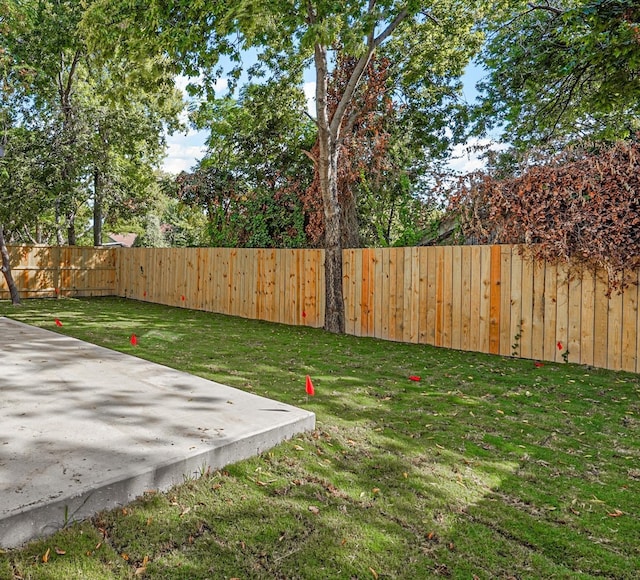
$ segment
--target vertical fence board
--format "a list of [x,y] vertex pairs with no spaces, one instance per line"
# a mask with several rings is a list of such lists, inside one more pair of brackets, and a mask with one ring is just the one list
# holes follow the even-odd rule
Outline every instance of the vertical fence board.
[[417,247],[407,248],[407,252],[410,256],[411,269],[410,286],[410,307],[409,342],[414,343],[419,343],[420,304],[420,293],[419,289],[420,279],[420,270],[419,251]]
[[289,298],[287,294],[287,285],[289,268],[287,252],[281,249],[276,250],[277,260],[275,290],[278,297],[276,317],[276,321],[280,323],[286,323],[289,312]]
[[504,356],[511,356],[511,338],[510,334],[511,330],[511,246],[500,246],[500,354]]
[[596,272],[595,277],[594,306],[594,329],[593,362],[594,366],[606,367],[608,355],[608,300],[607,296],[608,284],[608,276],[603,272]]
[[352,335],[355,334],[355,250],[348,249],[343,252],[343,290],[345,309],[344,313],[345,323],[345,332]]
[[581,322],[582,300],[582,278],[580,272],[575,272],[570,276],[569,283],[569,302],[568,329],[567,348],[569,353],[567,358],[569,362],[576,363],[580,361],[581,353]]
[[621,368],[626,371],[635,372],[637,364],[636,358],[637,348],[638,293],[638,277],[636,272],[628,272],[629,280],[629,284],[624,290],[622,297],[623,305],[622,320],[622,338],[621,361]]
[[356,336],[363,336],[363,322],[362,318],[363,310],[362,298],[364,281],[363,276],[363,260],[362,251],[352,250],[352,272],[353,276],[352,285],[353,315],[353,323],[354,327],[353,334]]
[[581,320],[580,343],[581,364],[593,365],[594,355],[594,327],[595,305],[595,279],[593,271],[587,268],[582,272],[582,283],[581,287],[582,291],[582,309],[580,314]]
[[183,306],[190,308],[195,308],[197,303],[200,299],[199,295],[198,280],[198,271],[197,250],[194,248],[185,248],[184,251],[185,272],[184,295],[184,300],[181,299]]
[[521,300],[521,309],[520,352],[520,356],[524,358],[532,358],[533,327],[534,265],[533,259],[527,254],[522,256]]
[[554,361],[556,356],[556,349],[557,301],[557,269],[555,264],[545,263],[545,270],[544,301],[544,315],[545,325],[543,357],[546,360]]
[[427,319],[426,328],[427,326],[426,340],[427,344],[436,345],[436,330],[437,308],[437,258],[438,260],[437,248],[430,247],[425,250],[428,254],[427,271]]
[[480,351],[481,347],[480,332],[481,303],[482,297],[482,263],[481,248],[473,245],[470,249],[471,279],[470,286],[470,327],[469,350],[476,351]]
[[[636,319],[636,331],[637,335],[636,340],[636,367],[635,372],[640,374],[640,305],[637,301],[636,308],[637,312]],[[638,289],[638,300],[640,303],[640,286]],[[636,272],[637,275],[640,283],[640,272]]]
[[383,337],[384,333],[382,319],[382,313],[384,305],[384,301],[383,297],[384,293],[383,289],[384,287],[383,278],[384,274],[383,269],[383,250],[377,247],[374,251],[373,266],[375,269],[372,291],[374,298],[373,332],[372,336]]
[[556,294],[557,298],[556,321],[556,333],[555,335],[556,345],[554,361],[562,361],[567,349],[568,341],[569,309],[569,269],[566,264],[560,263],[557,266],[557,289]]
[[511,355],[518,357],[521,355],[521,339],[522,317],[522,301],[521,297],[522,293],[522,257],[517,247],[513,247],[512,252],[511,277],[511,315],[509,339],[511,346]]
[[622,329],[623,301],[622,296],[613,290],[609,299],[608,318],[608,341],[607,368],[619,371],[622,367]]
[[373,336],[373,323],[372,319],[373,309],[373,280],[375,273],[374,269],[376,265],[372,261],[373,250],[367,249],[362,250],[362,290],[360,294],[360,318],[362,321],[362,336]]
[[435,285],[436,289],[435,322],[435,346],[443,346],[444,291],[444,249],[441,247],[436,247],[436,276]]
[[376,281],[377,259],[375,249],[369,249],[365,251],[364,258],[368,263],[369,270],[368,279],[368,291],[366,297],[366,302],[367,332],[367,336],[375,336],[375,319]]
[[276,318],[276,307],[275,303],[276,299],[275,285],[276,275],[276,251],[273,249],[265,250],[266,259],[264,271],[265,278],[264,291],[264,319],[273,322]]
[[452,312],[451,335],[451,347],[455,349],[461,349],[462,341],[462,296],[463,292],[462,285],[462,246],[457,246],[452,248],[452,284],[451,288],[452,294]]
[[531,356],[534,359],[544,359],[545,311],[545,270],[544,263],[533,262],[533,292],[532,315],[531,327],[532,331]]
[[501,271],[501,250],[500,246],[492,246],[490,250],[491,252],[490,279],[490,309],[489,332],[489,352],[493,354],[500,354],[500,332],[502,280]]
[[303,299],[303,287],[304,279],[303,274],[302,251],[294,249],[292,251],[293,267],[290,276],[290,283],[294,286],[293,293],[295,298],[293,304],[294,308],[293,312],[293,316],[291,324],[300,325],[302,321]]
[[412,282],[412,256],[410,248],[402,248],[403,276],[402,280],[398,278],[398,283],[402,285],[403,289],[402,314],[401,318],[402,320],[401,329],[402,333],[401,338],[402,342],[411,342],[411,317],[412,313],[411,302],[413,293],[411,284]]
[[461,293],[460,306],[461,310],[460,317],[461,331],[460,344],[460,348],[464,350],[471,350],[471,321],[472,317],[471,306],[471,288],[473,272],[472,271],[472,258],[471,247],[465,246],[461,248]]
[[378,336],[384,339],[390,339],[390,313],[391,309],[390,304],[390,271],[391,251],[389,248],[385,248],[380,251],[382,272],[382,289],[381,320],[381,332]]
[[396,340],[400,341],[404,340],[405,313],[404,309],[405,305],[404,299],[406,288],[405,290],[404,278],[405,262],[404,258],[405,254],[404,248],[394,248],[396,256],[395,262],[396,266],[396,276],[395,281],[396,289],[395,312],[394,316],[395,324],[395,333]]
[[480,293],[479,350],[482,352],[489,352],[490,337],[491,301],[491,250],[490,246],[482,246],[480,249]]
[[260,248],[256,250],[255,256],[256,258],[256,263],[254,266],[254,275],[255,293],[254,304],[255,318],[259,320],[265,320],[266,318],[265,314],[266,290],[267,278],[266,269],[268,261],[268,250]]
[[364,249],[357,252],[356,260],[359,283],[357,286],[357,308],[356,315],[359,332],[358,336],[368,336],[368,303],[369,281],[369,264],[366,253],[368,250]]
[[326,299],[325,292],[325,255],[323,250],[315,250],[316,259],[315,264],[316,280],[315,301],[316,315],[318,323],[318,326],[322,327],[324,323],[325,311],[325,303]]
[[388,331],[388,336],[390,340],[398,340],[396,320],[397,312],[396,304],[398,299],[397,294],[397,272],[398,248],[389,248],[389,283],[388,306],[389,318],[388,322],[389,326]]
[[207,251],[203,248],[198,248],[198,281],[199,285],[198,290],[200,294],[200,298],[201,310],[207,312],[211,310],[211,283],[209,279],[209,257],[212,253]]
[[215,255],[214,251],[203,248],[202,250],[201,257],[202,276],[204,288],[204,309],[209,312],[213,311],[215,300],[215,289],[216,287],[214,274],[215,270]]
[[315,282],[315,270],[313,266],[313,254],[309,252],[302,253],[302,262],[304,285],[301,308],[302,322],[303,325],[315,325],[315,308],[314,304]]
[[453,304],[452,293],[452,281],[453,277],[452,266],[452,246],[447,246],[443,248],[443,256],[444,262],[442,283],[443,285],[442,295],[443,293],[442,317],[442,341],[441,345],[447,348],[451,348],[452,332],[452,308]]
[[428,270],[429,250],[426,248],[419,248],[419,267],[420,271],[419,278],[419,289],[420,315],[418,331],[419,335],[418,341],[422,344],[427,344],[428,328],[427,322],[429,305],[428,302]]
[[[244,284],[244,289],[243,300],[246,314],[245,318],[255,319],[257,307],[256,294],[257,289],[256,280],[257,249],[253,248],[247,250],[245,260],[246,266]],[[298,281],[298,293],[304,286]]]

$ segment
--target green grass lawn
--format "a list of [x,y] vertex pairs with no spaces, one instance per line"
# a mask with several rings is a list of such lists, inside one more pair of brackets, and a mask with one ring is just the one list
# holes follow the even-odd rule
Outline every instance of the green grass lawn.
[[[193,579],[256,578],[360,578],[638,578],[640,574],[640,376],[571,365],[535,362],[325,333],[321,330],[278,325],[125,300],[107,299],[27,301],[20,309],[1,302],[0,314],[160,363],[316,412],[317,431],[284,443],[261,456],[189,480],[165,494],[151,494],[122,509],[104,513],[24,548],[0,553],[0,578],[76,579],[123,578]],[[305,397],[306,374],[314,379],[316,397]],[[134,332],[140,341],[136,348],[128,342]]]

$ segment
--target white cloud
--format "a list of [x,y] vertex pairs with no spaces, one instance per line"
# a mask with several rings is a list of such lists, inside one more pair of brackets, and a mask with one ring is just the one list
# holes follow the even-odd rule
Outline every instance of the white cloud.
[[197,161],[203,157],[206,151],[205,141],[208,134],[204,131],[190,131],[186,134],[175,134],[171,136],[167,136],[167,156],[164,161],[163,166],[163,170],[172,174],[177,174],[183,171],[189,171],[193,168]]

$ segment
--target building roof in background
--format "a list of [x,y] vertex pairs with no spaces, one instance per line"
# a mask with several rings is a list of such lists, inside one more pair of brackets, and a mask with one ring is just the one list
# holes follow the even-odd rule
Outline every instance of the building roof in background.
[[137,238],[137,234],[133,233],[118,234],[108,233],[107,236],[112,245],[119,245],[123,247],[132,247],[135,242]]

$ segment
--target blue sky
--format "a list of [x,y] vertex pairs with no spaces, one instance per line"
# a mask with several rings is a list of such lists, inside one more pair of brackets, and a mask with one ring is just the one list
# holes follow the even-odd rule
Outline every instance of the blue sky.
[[[181,134],[177,133],[171,136],[167,136],[167,156],[163,164],[163,168],[167,173],[177,174],[182,171],[188,171],[204,156],[206,149],[204,144],[207,136],[206,131],[198,131],[190,130],[187,134]],[[466,151],[466,147],[489,143],[489,140],[476,140],[464,146],[457,146],[453,152],[453,158],[449,165],[453,168],[464,173],[480,168],[483,164],[476,156]],[[474,100],[477,94],[475,87],[483,72],[477,67],[471,64],[463,78],[464,86],[464,98],[470,102]],[[309,71],[305,78],[304,90],[307,95],[310,113],[314,115],[314,103],[313,99],[315,84],[313,80],[313,72]],[[226,82],[221,80],[217,89],[222,94],[226,89]],[[187,79],[179,79],[178,84],[182,89],[187,84]]]

